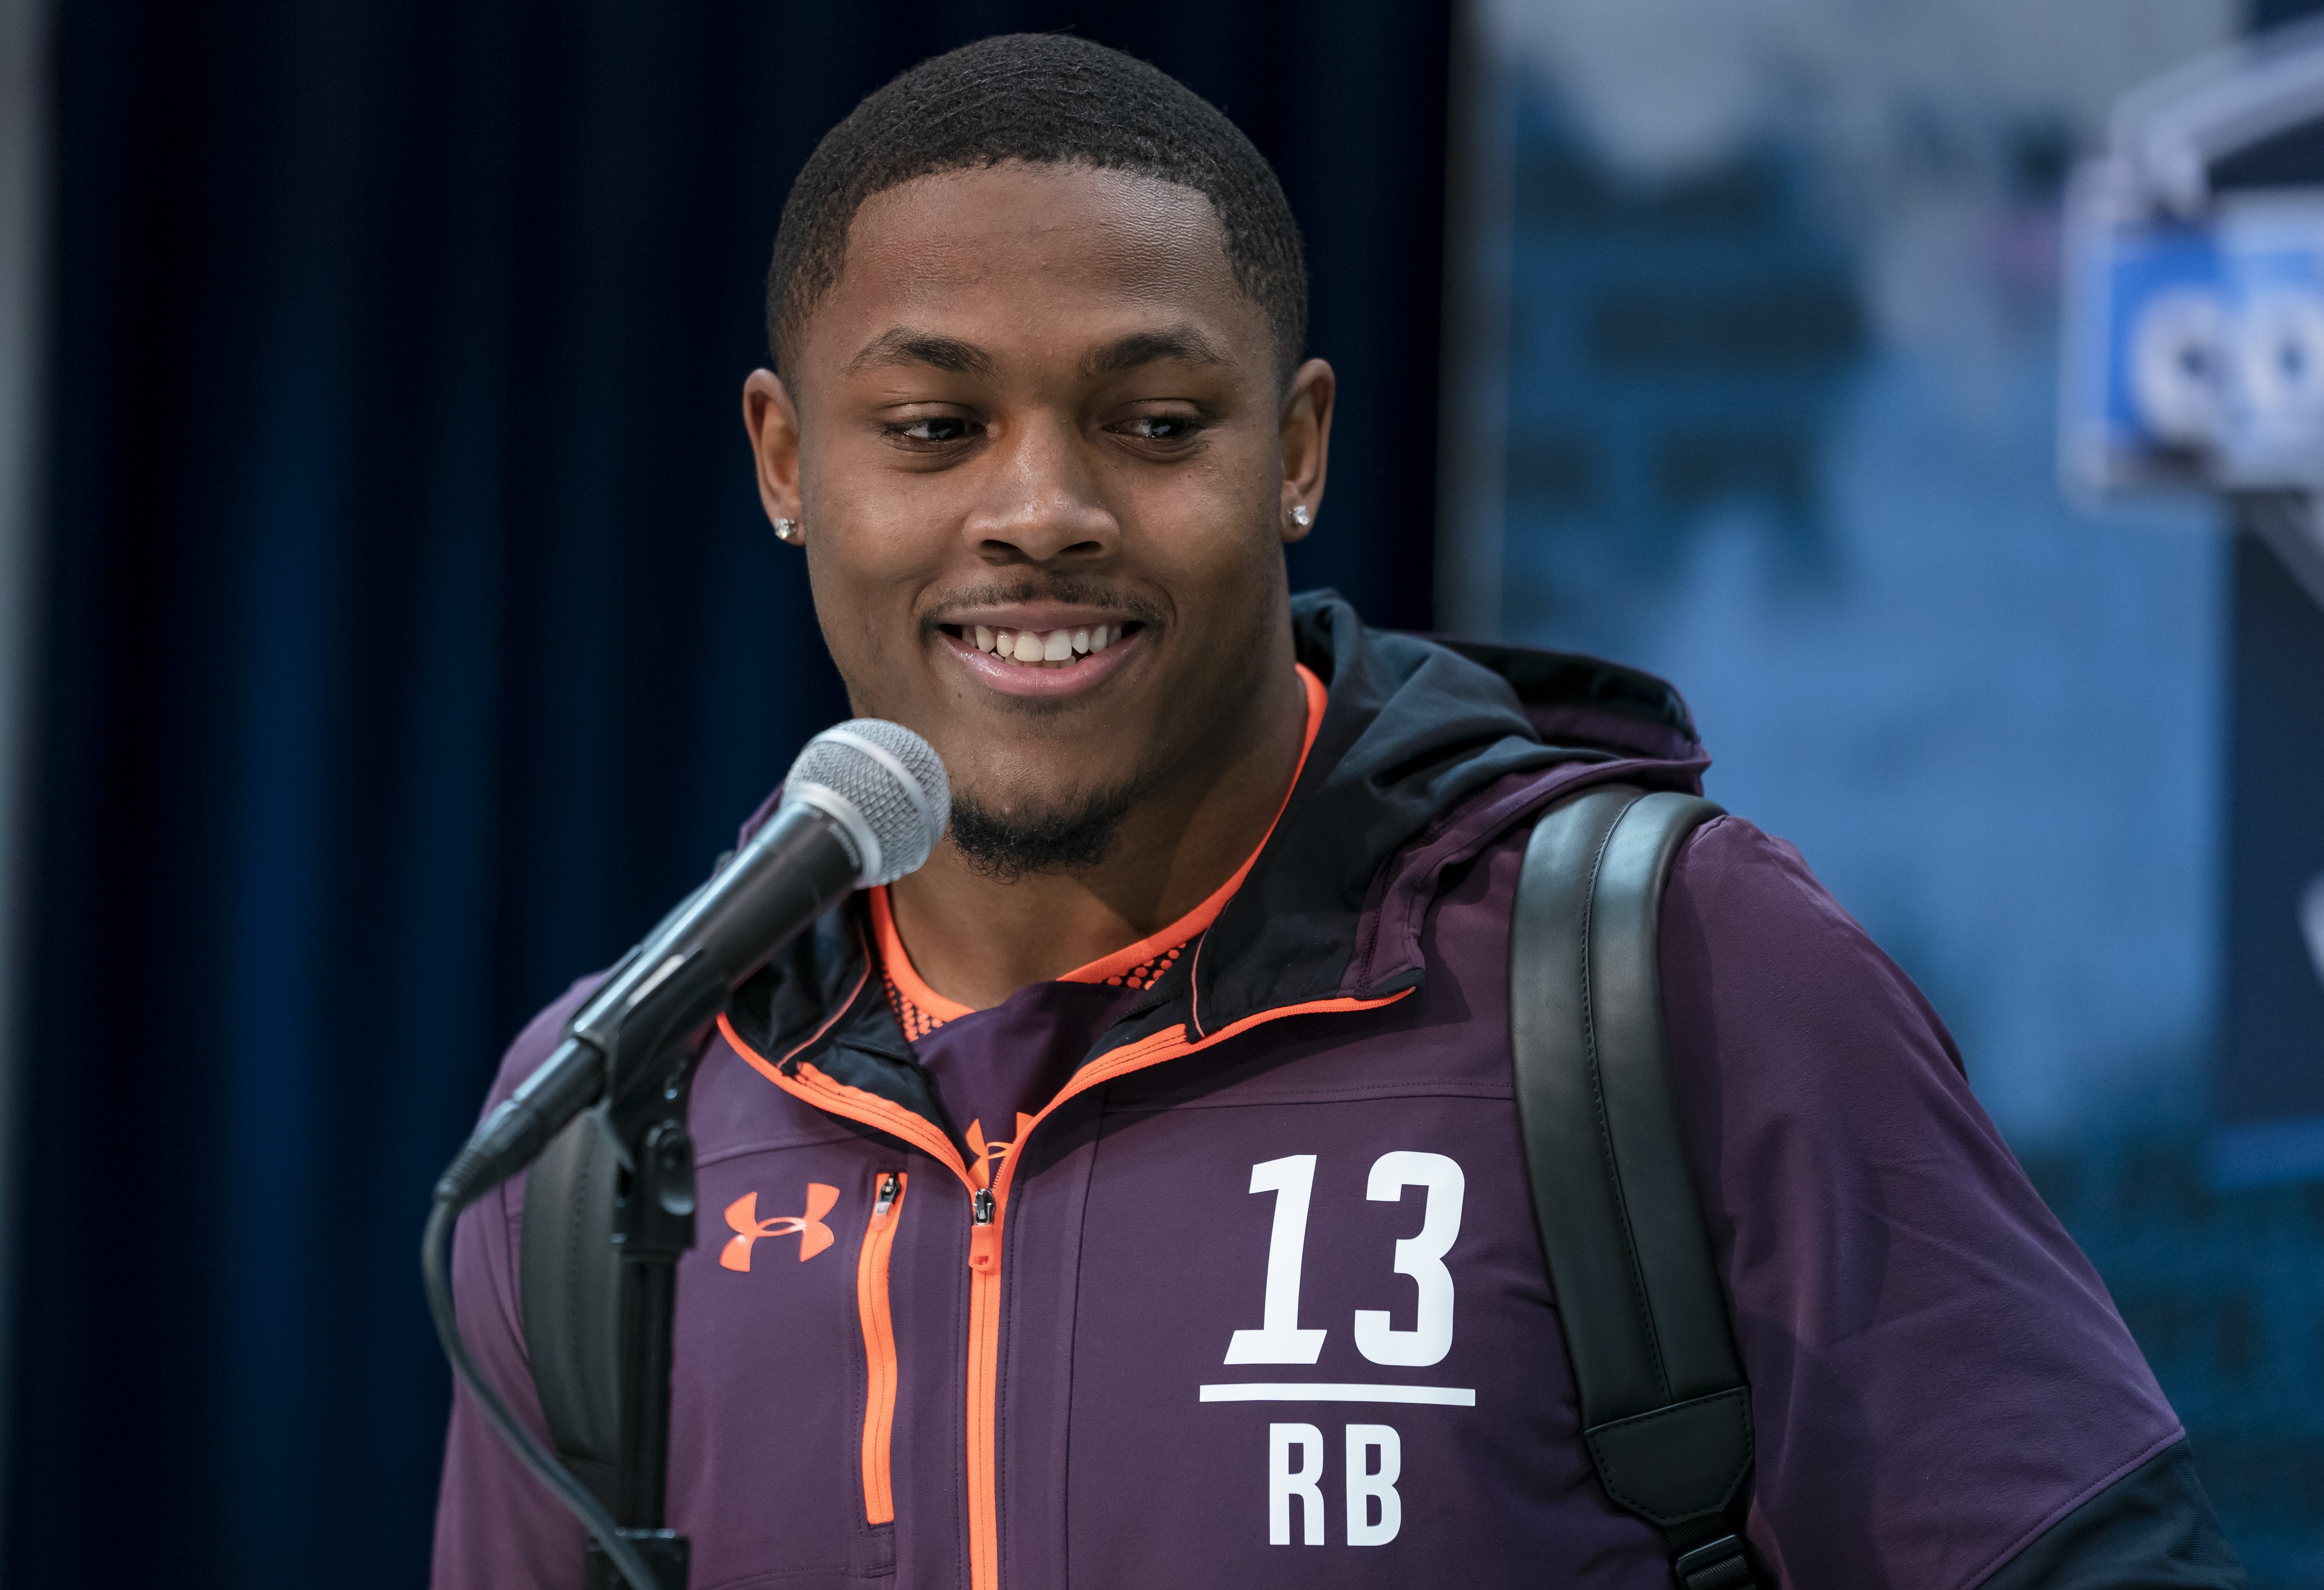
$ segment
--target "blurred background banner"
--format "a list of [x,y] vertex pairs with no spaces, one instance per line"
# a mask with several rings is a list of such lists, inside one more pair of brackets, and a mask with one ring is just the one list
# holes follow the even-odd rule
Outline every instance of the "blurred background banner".
[[2324,23],[2277,27],[2200,58],[2125,96],[2114,108],[2105,153],[2084,159],[2069,190],[2061,461],[2069,485],[2093,494],[2174,487],[2243,492],[2324,485],[2324,171],[2293,156],[2324,115]]
[[608,961],[701,874],[807,735],[845,713],[797,567],[768,537],[738,425],[741,377],[763,359],[760,283],[784,192],[817,135],[899,69],[991,32],[1065,27],[1151,59],[1225,108],[1276,163],[1308,236],[1314,347],[1342,376],[1331,495],[1293,578],[1340,587],[1375,621],[1596,652],[1669,676],[1688,694],[1713,754],[1711,796],[1793,842],[1952,1025],[1978,1094],[2103,1275],[2191,1431],[2204,1474],[2262,1590],[2324,1585],[2324,611],[2302,580],[2324,419],[2324,106],[2128,199],[2080,178],[2162,94],[2279,60],[2309,0],[1539,0],[936,7],[249,0],[222,8],[0,0],[0,1242],[10,1364],[5,1563],[11,1585],[403,1585],[421,1581],[447,1392],[412,1262],[427,1188],[467,1127],[504,1041],[572,976]]
[[[1925,990],[1958,1036],[1977,1092],[2102,1273],[2190,1429],[2206,1479],[2263,1586],[2324,1585],[2324,955],[2301,927],[2323,915],[2324,844],[2324,615],[2292,564],[2315,523],[2304,498],[2249,491],[2317,478],[2319,102],[2262,135],[2206,146],[2195,207],[2115,212],[2107,247],[2081,256],[2111,276],[2083,305],[2115,318],[2080,340],[2112,382],[2063,364],[2066,182],[2079,160],[2106,153],[2126,99],[2208,59],[2207,81],[2260,69],[2245,41],[2315,7],[2197,0],[1481,0],[1455,126],[1470,180],[1457,188],[1437,591],[1445,625],[1610,654],[1679,683],[1715,757],[1708,793],[1787,839]],[[2103,465],[2061,486],[2061,389]],[[2135,322],[2162,298],[2143,379]],[[2098,485],[2181,487],[2101,500]]]
[[764,357],[760,287],[784,193],[815,141],[866,92],[919,59],[996,31],[1069,28],[1151,59],[1228,110],[1275,162],[1306,230],[1316,282],[1312,333],[1346,382],[1327,532],[1294,553],[1301,582],[1337,584],[1384,623],[1428,624],[1448,18],[1409,4],[889,6],[306,0],[202,6],[89,0],[50,17],[47,429],[29,1001],[19,1012],[19,1253],[7,1565],[17,1585],[411,1585],[423,1581],[448,1383],[416,1287],[415,1245],[431,1181],[471,1123],[503,1045],[567,979],[612,959],[703,874],[809,733],[847,714],[795,560],[770,540],[740,427],[740,382]]
[[2098,503],[2138,493],[2204,491],[2226,495],[2238,535],[2231,600],[2226,954],[2211,1091],[2213,1179],[2226,1187],[2311,1179],[2324,1174],[2324,19],[2310,19],[2219,49],[2141,88],[2116,105],[2105,153],[2086,160],[2070,190],[2061,458],[2068,487]]

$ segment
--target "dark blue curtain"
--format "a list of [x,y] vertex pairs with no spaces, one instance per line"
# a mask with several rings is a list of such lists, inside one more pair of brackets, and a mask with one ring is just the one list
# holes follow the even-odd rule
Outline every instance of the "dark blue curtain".
[[283,0],[212,6],[78,0],[59,11],[49,533],[36,897],[7,1558],[16,1586],[398,1585],[422,1582],[447,1382],[425,1322],[413,1258],[428,1186],[466,1128],[501,1045],[567,978],[613,956],[697,876],[811,730],[844,714],[795,562],[771,545],[756,504],[737,416],[740,378],[762,358],[758,283],[787,183],[819,134],[887,76],[927,55],[998,30],[1069,27],[1154,60],[1228,109],[1276,162],[1307,231],[1316,285],[1313,343],[1344,375],[1335,471],[1318,539],[1294,555],[1298,582],[1336,584],[1386,624],[1428,624],[1448,22],[1429,5],[1196,0],[1150,7]]

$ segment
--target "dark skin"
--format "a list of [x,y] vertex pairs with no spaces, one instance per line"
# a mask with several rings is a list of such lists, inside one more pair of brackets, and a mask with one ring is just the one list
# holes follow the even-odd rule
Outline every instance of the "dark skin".
[[[760,369],[745,382],[743,411],[768,516],[799,521],[818,619],[857,715],[892,718],[926,736],[945,761],[955,790],[1004,818],[1084,809],[1093,799],[1126,794],[1128,808],[1102,861],[1085,869],[1001,879],[973,865],[950,841],[890,892],[899,930],[922,978],[945,995],[978,1009],[1152,935],[1199,904],[1230,877],[1266,835],[1295,773],[1305,732],[1305,698],[1294,670],[1283,548],[1322,500],[1335,380],[1327,364],[1310,359],[1285,378],[1263,311],[1235,283],[1215,214],[1202,194],[1153,179],[1072,166],[1010,164],[922,178],[868,199],[853,222],[841,278],[799,327],[786,380]],[[1010,669],[975,644],[977,625],[1041,633],[1106,624],[1126,639],[1064,666]]]

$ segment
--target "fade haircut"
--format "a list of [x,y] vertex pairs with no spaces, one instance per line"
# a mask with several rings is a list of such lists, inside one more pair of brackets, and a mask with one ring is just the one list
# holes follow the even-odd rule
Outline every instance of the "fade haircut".
[[1264,312],[1273,334],[1281,378],[1286,384],[1305,349],[1307,285],[1300,233],[1272,168],[1227,116],[1169,75],[1129,55],[1075,37],[1019,32],[988,38],[927,60],[873,92],[823,138],[795,181],[782,212],[767,282],[766,306],[770,353],[788,381],[807,314],[840,279],[850,226],[865,199],[919,177],[1010,162],[1084,166],[1150,177],[1203,193],[1222,223],[1226,254],[1238,287]]

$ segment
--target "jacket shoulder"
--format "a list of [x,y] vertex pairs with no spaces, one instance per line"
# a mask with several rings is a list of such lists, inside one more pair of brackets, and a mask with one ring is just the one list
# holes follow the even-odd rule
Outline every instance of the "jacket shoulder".
[[1707,821],[1687,839],[1673,868],[1661,920],[1665,1003],[1683,1003],[1714,981],[1755,981],[1774,995],[1760,1004],[1768,1017],[1812,1023],[1820,1017],[1842,1025],[1877,1017],[1925,1057],[1940,1057],[1957,1078],[1967,1074],[1958,1047],[1939,1014],[1913,981],[1817,877],[1794,845],[1766,832],[1747,818],[1730,814]]
[[1927,1001],[1787,845],[1738,817],[1706,823],[1681,854],[1664,907],[1660,949],[1674,1091],[1729,1300],[1760,1437],[1751,1538],[1791,1584],[1849,1584],[1862,1561],[1887,1562],[1900,1583],[1964,1585],[1980,1582],[2044,1528],[2183,1436],[2093,1269],[2042,1202],[1971,1092],[1958,1050]]

